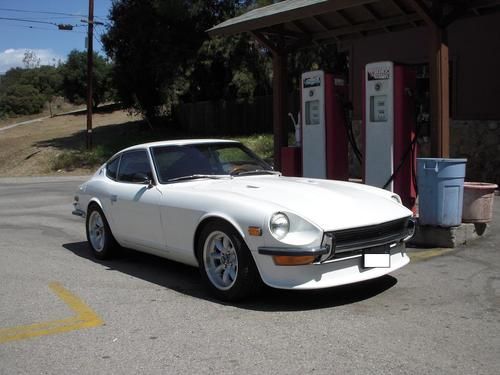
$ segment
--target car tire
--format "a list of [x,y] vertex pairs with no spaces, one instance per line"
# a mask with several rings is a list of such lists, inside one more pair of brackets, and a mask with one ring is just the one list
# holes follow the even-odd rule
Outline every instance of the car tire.
[[256,293],[262,283],[252,255],[249,250],[244,241],[234,227],[225,221],[218,220],[216,221],[211,221],[202,228],[198,242],[197,251],[200,272],[203,280],[215,297],[224,301],[238,301],[246,298]]
[[117,244],[115,239],[113,236],[105,216],[101,208],[96,204],[91,204],[87,210],[86,221],[86,231],[87,239],[92,251],[94,257],[101,260],[110,259]]

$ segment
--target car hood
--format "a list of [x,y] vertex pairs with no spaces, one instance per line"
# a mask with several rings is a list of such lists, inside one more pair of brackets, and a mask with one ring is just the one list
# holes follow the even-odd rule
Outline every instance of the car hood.
[[229,179],[214,180],[196,184],[195,190],[202,190],[208,194],[221,194],[248,198],[255,201],[272,205],[279,211],[289,211],[298,215],[325,230],[336,230],[377,224],[388,221],[410,216],[413,212],[391,199],[391,192],[361,184],[338,181],[277,176],[270,176],[248,176]]

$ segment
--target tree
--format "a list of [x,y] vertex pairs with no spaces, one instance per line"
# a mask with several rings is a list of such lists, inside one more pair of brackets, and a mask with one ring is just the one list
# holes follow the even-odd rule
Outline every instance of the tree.
[[41,60],[33,50],[26,50],[24,54],[23,60],[22,60],[24,64],[26,69],[31,69],[40,67],[40,64]]
[[252,101],[255,95],[265,95],[271,93],[271,61],[268,55],[264,53],[261,47],[246,34],[242,34],[228,38],[215,38],[205,40],[201,47],[198,51],[189,75],[189,82],[182,99],[190,101],[226,99],[236,99],[240,101]]
[[[87,95],[87,52],[74,50],[69,53],[66,63],[60,66],[62,77],[62,90],[66,98],[72,103],[81,104],[85,102]],[[93,96],[92,94],[93,107],[97,107],[101,103],[108,99],[111,90],[110,83],[111,64],[108,63],[105,58],[94,53],[93,80]]]
[[204,0],[122,0],[114,2],[110,14],[111,25],[103,39],[106,52],[114,62],[113,76],[119,97],[126,106],[134,108],[150,119],[169,112],[170,108],[181,98],[185,100],[202,100],[218,98],[251,97],[259,90],[266,91],[269,85],[261,83],[268,81],[266,70],[255,46],[248,43],[248,37],[242,36],[231,38],[229,43],[218,38],[209,41],[206,30],[222,20],[233,17],[254,1]]
[[289,80],[288,84],[292,87],[299,87],[302,72],[321,69],[327,72],[334,72],[335,74],[347,76],[348,70],[348,63],[347,54],[343,52],[339,52],[336,44],[329,44],[327,45],[312,45],[309,47],[295,51],[289,54],[287,68]]
[[19,68],[15,68],[8,70],[2,78],[0,88],[0,106],[4,113],[15,114],[32,114],[37,113],[42,109],[45,102],[50,102],[54,96],[61,95],[61,88],[62,78],[58,68],[53,66],[39,66],[41,67],[27,69]]
[[46,99],[40,93],[33,85],[25,84],[15,84],[10,86],[2,93],[0,93],[0,113],[20,115],[26,115],[39,113],[42,109]]
[[103,39],[106,51],[115,63],[113,77],[121,101],[128,107],[132,107],[143,113],[146,117],[153,118],[162,113],[162,107],[169,99],[168,87],[173,86],[177,78],[184,75],[185,65],[192,58],[202,39],[202,31],[193,24],[190,18],[190,12],[184,1],[136,0],[123,0],[114,2],[110,14],[112,25]]

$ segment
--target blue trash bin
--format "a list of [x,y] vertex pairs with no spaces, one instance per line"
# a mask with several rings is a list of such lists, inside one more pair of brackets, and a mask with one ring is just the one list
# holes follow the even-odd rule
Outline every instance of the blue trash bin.
[[419,198],[419,224],[446,227],[457,226],[461,224],[463,201],[464,182],[467,159],[420,158],[417,158],[417,179]]

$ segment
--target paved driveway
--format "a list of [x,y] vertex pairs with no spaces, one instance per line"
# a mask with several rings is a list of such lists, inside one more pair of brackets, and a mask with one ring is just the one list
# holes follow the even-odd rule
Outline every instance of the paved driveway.
[[[392,275],[355,285],[314,292],[293,292],[265,289],[259,297],[245,303],[234,305],[214,301],[205,293],[196,269],[126,250],[117,260],[103,262],[92,259],[85,239],[83,222],[70,214],[73,192],[81,180],[77,178],[30,178],[26,179],[0,179],[0,374],[233,374],[500,374],[500,227],[495,224],[489,237],[477,241],[471,246],[412,263]],[[496,203],[496,222],[500,220],[499,202]]]

